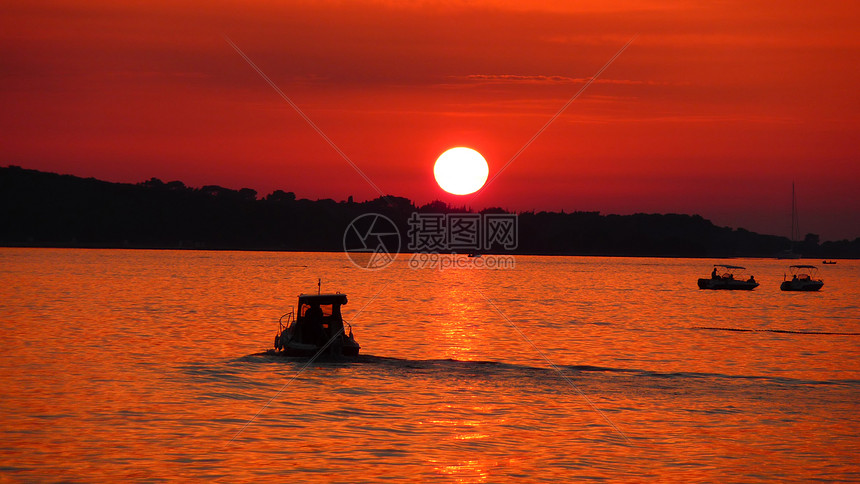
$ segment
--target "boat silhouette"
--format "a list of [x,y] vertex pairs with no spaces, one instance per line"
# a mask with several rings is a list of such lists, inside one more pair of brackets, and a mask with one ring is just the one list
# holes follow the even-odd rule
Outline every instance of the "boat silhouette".
[[701,289],[726,290],[751,290],[755,288],[759,285],[751,274],[747,279],[738,272],[744,271],[746,267],[722,264],[715,264],[710,278],[702,278],[698,279],[698,287]]
[[[333,294],[299,294],[297,309],[284,314],[279,320],[279,327],[274,340],[274,350],[286,356],[316,356],[322,353],[332,356],[355,356],[359,354],[360,346],[355,339],[350,324],[341,316],[341,306],[347,304],[347,294],[335,293]],[[349,328],[347,333],[345,327]]]
[[817,291],[823,287],[823,281],[817,277],[818,269],[815,265],[791,265],[789,268],[791,275],[790,280],[787,275],[784,275],[784,279],[780,286],[781,291]]

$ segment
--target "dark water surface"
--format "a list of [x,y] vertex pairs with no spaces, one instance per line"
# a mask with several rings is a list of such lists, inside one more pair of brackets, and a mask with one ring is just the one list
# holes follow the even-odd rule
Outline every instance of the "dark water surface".
[[[779,292],[787,262],[761,259],[728,261],[748,267],[762,286],[751,292],[701,291],[695,279],[709,275],[711,260],[554,257],[517,257],[515,270],[411,270],[403,256],[387,269],[374,272],[358,269],[342,254],[168,251],[0,249],[0,481],[84,481],[218,479],[226,481],[373,482],[384,480],[464,482],[608,480],[719,481],[761,481],[860,480],[860,263],[851,260],[820,268],[826,284],[820,293]],[[298,292],[314,292],[321,277],[324,291],[348,293],[350,302],[343,310],[363,348],[357,361],[306,362],[262,353],[272,345],[278,317],[294,305]]]

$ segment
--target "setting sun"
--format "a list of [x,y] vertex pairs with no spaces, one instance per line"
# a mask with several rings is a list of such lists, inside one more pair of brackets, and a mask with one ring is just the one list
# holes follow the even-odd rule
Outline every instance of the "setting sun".
[[473,149],[465,147],[458,147],[447,150],[437,158],[434,168],[434,176],[440,187],[447,192],[457,195],[464,195],[473,193],[481,188],[487,180],[489,171],[488,164],[482,155]]

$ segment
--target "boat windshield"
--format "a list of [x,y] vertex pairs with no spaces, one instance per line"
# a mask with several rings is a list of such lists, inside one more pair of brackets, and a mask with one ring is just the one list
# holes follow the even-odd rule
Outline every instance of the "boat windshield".
[[299,296],[298,306],[297,319],[304,319],[309,315],[314,318],[318,317],[327,318],[332,317],[341,318],[341,306],[347,303],[347,298],[345,294],[336,294],[307,295],[303,294]]
[[299,317],[304,318],[309,310],[313,307],[316,306],[320,308],[323,317],[328,317],[334,315],[339,315],[340,311],[340,305],[330,304],[320,304],[304,302],[300,305],[299,312]]
[[315,306],[319,307],[322,312],[323,317],[331,316],[334,312],[334,304],[318,304],[302,303],[299,307],[299,317],[304,318],[307,314],[310,309]]

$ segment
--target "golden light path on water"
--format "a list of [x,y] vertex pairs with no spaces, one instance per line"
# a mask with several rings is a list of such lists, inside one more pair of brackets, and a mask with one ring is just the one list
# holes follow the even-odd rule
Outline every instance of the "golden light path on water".
[[[855,480],[860,470],[855,456],[860,432],[856,417],[860,392],[859,262],[847,261],[821,268],[825,286],[820,293],[796,294],[779,292],[784,260],[733,260],[753,272],[762,286],[751,292],[701,291],[694,282],[710,273],[711,260],[516,256],[516,268],[504,270],[411,270],[402,256],[380,272],[359,270],[342,254],[239,252],[0,249],[0,328],[5,346],[0,356],[0,475],[7,479],[92,481],[188,479],[376,482],[387,479],[448,482],[648,480],[674,481]],[[324,291],[345,291],[351,300],[343,310],[363,348],[358,361],[316,361],[285,388],[304,362],[257,354],[271,346],[278,317],[294,305],[298,292],[314,292],[319,277]],[[627,437],[625,441],[504,319],[520,329]],[[693,329],[701,326],[754,330],[746,332]],[[230,444],[230,439],[259,411],[260,415]],[[480,294],[490,297],[501,315]]]

